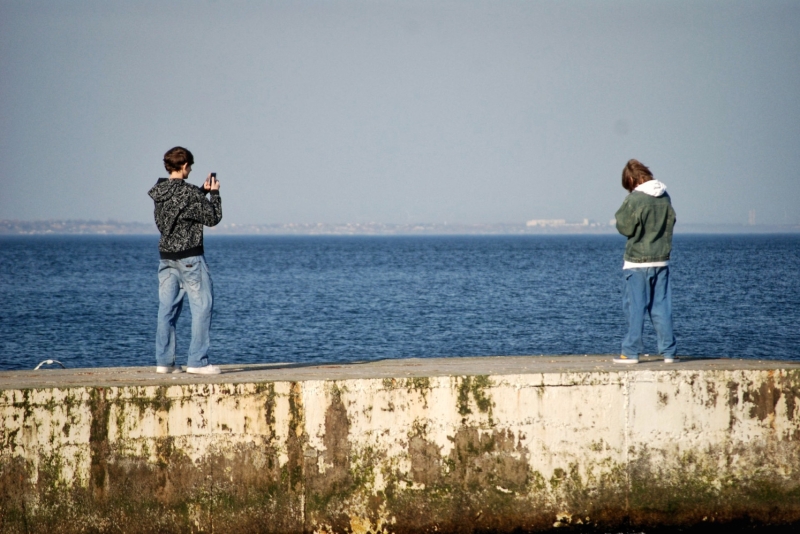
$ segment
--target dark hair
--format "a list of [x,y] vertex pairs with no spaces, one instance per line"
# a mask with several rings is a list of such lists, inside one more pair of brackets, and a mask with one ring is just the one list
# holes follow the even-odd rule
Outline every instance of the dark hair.
[[647,166],[635,159],[631,159],[627,163],[622,172],[622,187],[631,193],[635,188],[644,183],[653,179],[653,175]]
[[179,146],[172,148],[165,153],[163,159],[166,170],[170,173],[180,171],[184,164],[193,165],[194,161],[192,153],[188,149]]

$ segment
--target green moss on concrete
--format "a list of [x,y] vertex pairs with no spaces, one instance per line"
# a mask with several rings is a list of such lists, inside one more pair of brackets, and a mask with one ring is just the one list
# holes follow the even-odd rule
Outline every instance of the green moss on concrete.
[[528,477],[529,483],[529,488],[532,493],[537,494],[543,494],[547,489],[547,482],[544,476],[540,472],[535,470],[531,470]]
[[[58,534],[93,532],[159,533],[208,532],[303,532],[301,498],[281,486],[275,470],[253,470],[253,455],[276,454],[273,449],[242,446],[223,455],[211,455],[197,465],[174,450],[164,452],[170,456],[168,463],[155,466],[136,458],[109,458],[109,491],[100,499],[88,488],[51,484],[49,479],[59,468],[54,464],[40,473],[41,482],[36,488],[35,507],[26,506],[22,498],[13,505],[6,499],[0,499],[0,532],[44,532]],[[6,465],[0,462],[0,475],[7,473]],[[4,489],[5,476],[0,476],[0,492]]]
[[418,393],[422,397],[425,407],[427,407],[427,396],[431,388],[430,378],[426,377],[416,377],[412,378],[405,379],[405,387],[408,393],[414,392]]
[[269,434],[268,438],[270,442],[274,441],[276,438],[276,423],[277,419],[276,412],[276,407],[277,395],[274,383],[269,383],[267,384],[257,384],[256,390],[256,394],[264,397],[264,412],[265,422],[269,430]]
[[168,412],[171,408],[173,404],[173,399],[169,398],[167,394],[168,388],[165,386],[156,386],[154,395],[149,394],[146,390],[142,391],[136,390],[136,395],[124,400],[125,404],[138,408],[140,414],[147,411],[160,412]]
[[383,389],[390,391],[398,387],[398,383],[396,379],[394,378],[384,378],[383,380],[382,378],[382,383]]
[[299,494],[304,491],[303,485],[306,460],[304,456],[304,452],[308,439],[304,427],[304,413],[302,401],[302,384],[298,382],[292,382],[290,386],[289,403],[289,433],[287,437],[286,448],[288,461],[281,471],[282,482],[291,491]]
[[644,449],[632,461],[628,470],[630,479],[629,501],[631,519],[641,525],[689,525],[701,522],[703,517],[713,517],[719,521],[728,521],[747,516],[759,522],[787,523],[800,521],[800,480],[779,479],[775,476],[736,477],[719,467],[719,457],[725,455],[725,451],[709,450],[701,455],[696,452],[689,452],[681,455],[665,469],[665,461]]
[[[325,466],[324,471],[320,471],[318,462],[316,458],[306,463],[305,477],[306,489],[306,505],[309,519],[313,522],[321,518],[328,518],[336,525],[347,523],[343,513],[344,505],[357,489],[355,481],[359,473],[351,471],[352,449],[350,439],[350,422],[342,396],[347,390],[337,383],[329,383],[327,387],[329,395],[329,402],[325,417],[323,444],[325,448],[320,457]],[[358,465],[361,470],[373,468],[369,465],[369,458],[362,458]]]
[[91,453],[90,484],[95,497],[100,499],[106,494],[107,459],[109,451],[108,438],[108,430],[110,403],[106,401],[107,388],[94,388],[90,390],[89,406],[92,417],[90,428],[89,444]]
[[[800,407],[800,369],[790,369],[785,371],[785,375],[781,381],[780,386],[786,405],[787,416],[790,421],[797,421],[800,417],[798,407]],[[798,425],[798,430],[794,439],[800,440],[800,425]]]
[[375,485],[377,467],[384,458],[383,454],[370,445],[359,450],[352,452],[350,458],[350,477],[353,487],[358,490],[362,490],[366,488],[373,488]]
[[490,422],[492,418],[492,411],[493,403],[487,390],[493,386],[491,379],[487,376],[483,375],[462,377],[458,389],[457,404],[458,402],[458,413],[463,416],[473,413],[471,408],[469,400],[471,396],[479,412],[488,414]]
[[23,421],[29,419],[33,414],[33,406],[31,401],[31,397],[32,393],[30,389],[25,389],[20,391],[22,398],[21,400],[15,400],[12,404],[13,407],[21,412],[23,417]]

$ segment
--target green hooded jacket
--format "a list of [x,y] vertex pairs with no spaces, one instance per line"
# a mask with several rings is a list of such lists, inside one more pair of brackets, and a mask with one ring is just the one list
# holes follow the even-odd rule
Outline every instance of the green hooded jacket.
[[673,227],[676,221],[676,215],[671,203],[670,197],[666,192],[666,186],[657,180],[651,180],[642,184],[626,197],[615,216],[617,231],[628,238],[625,249],[624,260],[633,263],[659,262],[669,260],[672,246]]

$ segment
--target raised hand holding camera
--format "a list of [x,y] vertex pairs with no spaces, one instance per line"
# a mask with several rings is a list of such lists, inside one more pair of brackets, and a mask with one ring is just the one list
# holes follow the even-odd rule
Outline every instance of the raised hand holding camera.
[[216,177],[216,172],[211,172],[208,176],[206,180],[203,185],[203,189],[207,191],[219,191],[220,186],[218,181]]

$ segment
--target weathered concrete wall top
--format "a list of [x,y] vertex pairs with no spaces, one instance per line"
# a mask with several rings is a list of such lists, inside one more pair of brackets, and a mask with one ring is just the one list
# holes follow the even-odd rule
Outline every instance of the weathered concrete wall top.
[[388,361],[353,365],[228,367],[222,376],[154,375],[151,368],[107,369],[0,373],[0,532],[405,532],[538,531],[564,526],[601,529],[746,521],[761,524],[800,525],[800,363],[730,360],[698,360],[669,365],[654,361],[634,367],[614,367],[607,356],[545,356]]

